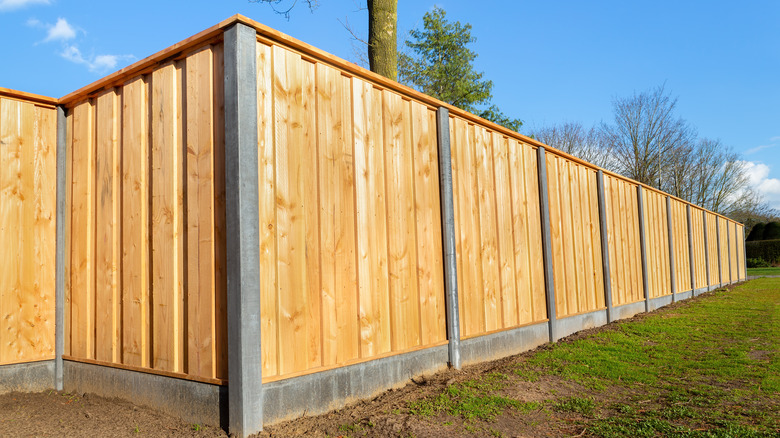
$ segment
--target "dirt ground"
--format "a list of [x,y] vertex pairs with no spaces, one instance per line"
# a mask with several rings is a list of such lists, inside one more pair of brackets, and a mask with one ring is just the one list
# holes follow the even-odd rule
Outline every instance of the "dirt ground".
[[88,437],[92,438],[113,437],[137,437],[141,436],[168,437],[194,436],[199,437],[227,437],[226,433],[220,429],[189,424],[150,408],[140,406],[118,399],[109,399],[88,394],[75,395],[52,391],[37,393],[12,393],[0,395],[0,437]]

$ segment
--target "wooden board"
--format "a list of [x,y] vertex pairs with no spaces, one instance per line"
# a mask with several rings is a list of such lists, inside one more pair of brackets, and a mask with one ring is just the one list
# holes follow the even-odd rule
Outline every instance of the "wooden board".
[[151,317],[150,312],[151,273],[150,182],[149,161],[151,157],[149,137],[149,88],[145,78],[139,77],[123,86],[122,97],[122,240],[122,363],[129,365],[149,368],[151,355],[150,330]]
[[120,314],[120,248],[121,238],[119,234],[120,226],[120,152],[119,148],[120,122],[119,107],[120,97],[115,90],[111,89],[99,95],[95,100],[96,185],[95,228],[96,232],[95,243],[95,359],[108,362],[119,362],[121,353]]

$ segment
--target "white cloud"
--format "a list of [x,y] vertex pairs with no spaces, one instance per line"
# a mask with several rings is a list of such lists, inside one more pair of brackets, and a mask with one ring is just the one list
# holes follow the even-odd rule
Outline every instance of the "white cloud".
[[767,145],[762,145],[749,149],[744,152],[745,155],[750,155],[758,152],[762,150],[772,148],[776,146],[777,145],[769,144]]
[[84,56],[76,45],[66,45],[60,55],[65,59],[74,63],[84,65],[91,71],[96,72],[105,72],[115,69],[120,61],[125,60],[131,60],[135,57],[131,55],[106,55]]
[[766,202],[773,208],[780,209],[780,179],[776,178],[770,177],[770,167],[764,163],[747,161],[744,164],[749,177],[750,184],[761,194]]
[[66,19],[62,18],[58,18],[56,24],[48,27],[48,32],[44,42],[54,41],[58,40],[65,41],[73,39],[76,37],[76,29],[68,23]]
[[23,8],[31,5],[40,4],[51,4],[50,0],[0,0],[0,12],[4,11],[8,11]]

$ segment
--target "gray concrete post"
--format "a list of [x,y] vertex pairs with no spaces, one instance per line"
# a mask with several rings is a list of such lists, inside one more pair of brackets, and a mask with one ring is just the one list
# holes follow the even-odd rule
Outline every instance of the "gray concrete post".
[[718,278],[719,282],[718,287],[722,286],[723,282],[723,272],[721,252],[720,237],[719,228],[720,230],[719,222],[720,222],[718,217],[716,217],[716,241],[717,251],[718,273]]
[[56,221],[55,266],[55,364],[54,387],[57,391],[63,390],[64,321],[65,269],[65,249],[66,233],[65,224],[68,207],[66,203],[67,141],[67,126],[65,110],[63,106],[57,106],[57,131],[56,135],[57,141],[56,152],[57,156],[56,187]]
[[601,247],[603,274],[605,301],[607,309],[607,322],[614,322],[611,283],[611,275],[609,255],[608,234],[608,229],[607,225],[608,221],[606,214],[606,205],[604,183],[604,176],[602,170],[598,170],[597,175],[598,204],[599,212],[601,243]]
[[674,250],[673,227],[671,207],[671,199],[668,195],[666,198],[667,212],[668,236],[670,268],[670,274],[672,298],[672,302],[676,302],[676,278],[675,267]]
[[262,431],[261,342],[259,272],[259,223],[257,134],[258,112],[257,107],[256,30],[243,24],[234,24],[224,32],[224,72],[226,203],[227,287],[229,433],[241,438]]
[[686,205],[688,237],[689,261],[690,276],[691,290],[692,292],[691,297],[696,289],[695,286],[695,266],[694,262],[693,239],[693,233],[692,224],[691,209],[690,205]]
[[437,111],[437,130],[440,190],[440,204],[441,208],[445,289],[446,328],[448,341],[450,366],[456,369],[461,369],[460,344],[459,309],[455,237],[454,208],[451,153],[449,126],[449,113],[447,108],[441,107]]
[[546,295],[547,312],[549,321],[549,331],[550,341],[554,342],[558,340],[557,322],[555,300],[555,291],[553,265],[551,243],[551,232],[548,191],[546,168],[546,159],[545,148],[540,146],[537,150],[538,179],[540,200],[540,211],[543,249],[544,276]]
[[709,260],[710,256],[709,251],[709,244],[708,231],[707,216],[706,211],[702,211],[703,220],[704,236],[704,246],[705,262],[705,266],[706,286],[708,291],[711,285],[710,280],[710,264]]
[[637,189],[638,208],[641,260],[641,266],[643,281],[643,291],[645,298],[645,311],[650,312],[650,295],[647,262],[646,223],[645,225],[644,212],[643,193],[642,186],[638,184]]

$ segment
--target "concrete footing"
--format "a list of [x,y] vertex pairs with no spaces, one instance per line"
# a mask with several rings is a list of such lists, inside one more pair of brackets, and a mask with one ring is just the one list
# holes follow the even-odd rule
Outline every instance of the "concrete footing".
[[503,358],[531,350],[550,341],[548,322],[531,325],[498,332],[461,341],[461,359],[464,364],[470,364]]
[[306,375],[263,384],[264,426],[306,415],[316,415],[340,408],[351,402],[376,395],[387,389],[404,386],[414,377],[426,374],[431,374],[446,368],[449,354],[447,345],[439,346]]
[[64,382],[64,391],[76,393],[89,393],[107,397],[115,397],[151,407],[180,418],[184,421],[226,428],[227,422],[227,387],[110,367],[76,362],[66,360],[63,364]]
[[643,312],[645,312],[645,300],[639,302],[628,304],[618,306],[613,308],[614,320],[626,319]]
[[38,392],[54,388],[55,365],[54,360],[41,361],[16,364],[4,365],[0,366],[0,394],[17,391],[20,392]]
[[[673,299],[672,295],[662,296],[663,297],[654,298],[649,300],[649,311],[653,311],[673,303]],[[677,301],[682,300],[685,293],[677,294]]]
[[557,320],[557,332],[559,337],[562,338],[586,329],[602,326],[607,324],[607,314],[606,310],[600,310],[598,311],[581,314],[563,318]]
[[693,293],[694,291],[691,290],[683,292],[677,293],[677,301],[680,301],[692,298],[694,296]]

